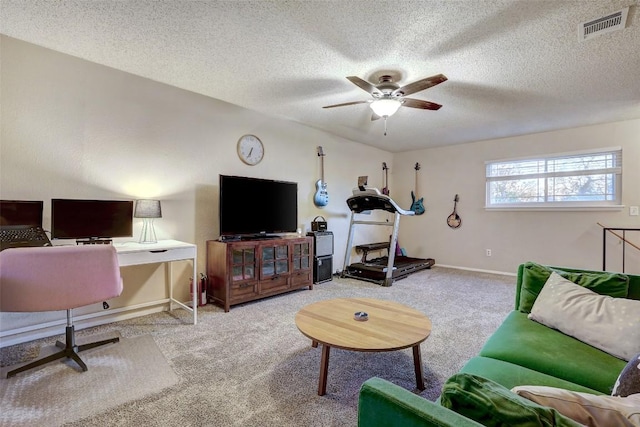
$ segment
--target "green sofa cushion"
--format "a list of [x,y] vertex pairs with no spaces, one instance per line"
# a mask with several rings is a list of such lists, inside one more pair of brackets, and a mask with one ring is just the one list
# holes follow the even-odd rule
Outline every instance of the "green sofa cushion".
[[464,373],[460,373],[451,377],[445,382],[440,400],[441,405],[478,422],[488,427],[516,426],[521,427],[580,427],[578,423],[560,414],[557,410],[537,404],[527,399],[521,397],[496,382],[479,376]]
[[629,287],[628,298],[634,299],[636,300],[640,300],[640,275],[629,275]]
[[512,311],[495,332],[487,341],[480,352],[480,356],[502,360],[581,385],[585,386],[605,394],[610,394],[617,377],[624,367],[626,362],[567,335],[528,319],[527,314],[516,311]]
[[479,356],[476,356],[469,360],[459,372],[478,375],[492,380],[500,384],[506,388],[511,389],[516,386],[527,385],[540,385],[554,387],[574,391],[595,394],[602,394],[601,392],[549,375],[508,362],[501,360]]
[[522,276],[522,282],[519,294],[518,309],[525,313],[529,313],[537,297],[545,283],[553,271],[568,280],[585,287],[601,295],[607,295],[617,298],[627,298],[629,291],[629,277],[621,273],[599,272],[582,272],[566,271],[559,269],[545,266],[532,262],[528,262],[523,265]]

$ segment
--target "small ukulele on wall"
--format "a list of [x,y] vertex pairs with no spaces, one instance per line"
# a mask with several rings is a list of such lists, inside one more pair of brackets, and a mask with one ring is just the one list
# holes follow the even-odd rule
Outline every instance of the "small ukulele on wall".
[[321,146],[318,146],[317,150],[317,154],[320,158],[321,162],[321,177],[316,183],[316,191],[314,197],[314,204],[318,207],[323,207],[327,205],[329,200],[327,189],[327,185],[324,179],[324,157],[325,155]]
[[415,181],[415,192],[411,191],[412,202],[410,210],[415,212],[416,215],[420,215],[424,214],[425,210],[423,203],[423,198],[417,199],[418,185],[418,172],[421,168],[419,163],[416,163],[414,168],[416,172]]
[[458,194],[456,194],[454,200],[454,208],[452,213],[448,216],[447,221],[447,225],[451,228],[455,229],[460,227],[462,222],[461,218],[457,213],[457,203],[459,200]]

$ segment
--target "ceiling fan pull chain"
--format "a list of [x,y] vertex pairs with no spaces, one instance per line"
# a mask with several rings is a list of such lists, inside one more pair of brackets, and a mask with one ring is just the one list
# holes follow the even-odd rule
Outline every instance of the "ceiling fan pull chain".
[[388,116],[384,116],[384,136],[388,135],[387,134],[387,120]]

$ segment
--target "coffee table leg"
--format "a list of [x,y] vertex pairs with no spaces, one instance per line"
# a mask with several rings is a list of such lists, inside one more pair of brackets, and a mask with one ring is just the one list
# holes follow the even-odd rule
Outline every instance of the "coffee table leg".
[[421,355],[420,344],[413,346],[413,351],[414,363],[416,379],[417,388],[420,390],[424,390],[425,388],[423,374]]
[[319,379],[318,395],[322,396],[326,394],[326,386],[327,382],[328,368],[330,352],[330,346],[323,344],[322,346],[322,350]]

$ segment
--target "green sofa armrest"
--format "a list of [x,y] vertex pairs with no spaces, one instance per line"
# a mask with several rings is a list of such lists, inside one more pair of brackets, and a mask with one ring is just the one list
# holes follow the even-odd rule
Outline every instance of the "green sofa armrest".
[[481,427],[482,425],[439,405],[381,378],[373,377],[363,383],[359,394],[358,417],[358,426],[363,427],[388,426],[409,427]]

